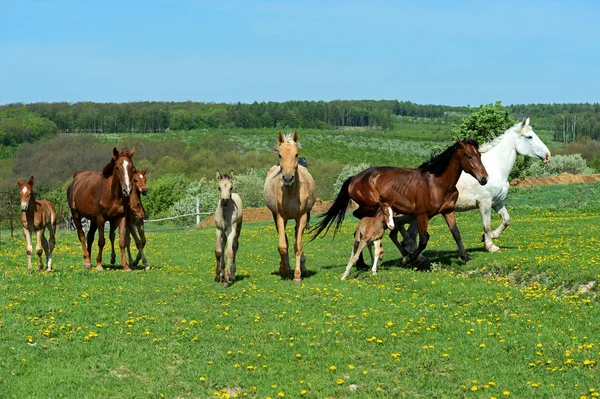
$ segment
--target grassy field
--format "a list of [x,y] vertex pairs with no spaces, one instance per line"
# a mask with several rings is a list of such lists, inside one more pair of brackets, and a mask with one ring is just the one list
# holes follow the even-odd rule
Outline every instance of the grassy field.
[[594,201],[582,203],[579,197],[598,195],[599,184],[513,190],[510,197],[512,224],[498,242],[504,252],[492,255],[482,251],[480,221],[476,212],[458,214],[464,242],[473,260],[464,266],[442,218],[434,218],[430,230],[432,236],[426,253],[434,262],[427,271],[397,267],[399,257],[389,240],[385,241],[385,259],[377,277],[355,270],[347,281],[339,281],[350,252],[354,221],[351,217],[337,237],[320,239],[305,246],[309,275],[300,286],[278,276],[277,237],[272,223],[247,223],[241,232],[237,282],[227,289],[214,282],[214,229],[208,228],[184,232],[152,233],[146,249],[152,268],[149,272],[122,273],[117,266],[101,272],[83,270],[79,245],[74,232],[60,232],[54,260],[56,272],[27,274],[23,239],[3,239],[0,255],[0,398],[49,397],[181,398],[232,397],[274,398],[285,397],[354,397],[593,398],[599,393],[600,329],[596,288],[589,284],[600,277],[598,238],[600,231],[600,209]]

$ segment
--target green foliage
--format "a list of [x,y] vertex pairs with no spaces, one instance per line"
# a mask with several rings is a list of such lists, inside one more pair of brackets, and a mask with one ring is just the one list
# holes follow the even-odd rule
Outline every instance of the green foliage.
[[251,168],[242,174],[236,175],[233,184],[233,192],[238,193],[242,199],[243,207],[260,207],[264,206],[264,192],[263,188],[267,169],[263,169],[259,170]]
[[42,117],[36,114],[28,112],[25,106],[10,105],[4,108],[0,108],[0,146],[13,147],[26,142],[35,142],[43,137],[52,135],[57,133],[57,128],[56,124],[47,118]]
[[532,163],[524,173],[525,177],[541,177],[557,175],[562,173],[579,174],[591,174],[595,173],[594,169],[587,166],[586,161],[582,158],[580,154],[574,154],[570,155],[556,155],[546,164],[539,162]]
[[143,198],[144,208],[148,219],[154,219],[164,217],[173,216],[168,212],[171,207],[186,196],[187,190],[190,186],[190,181],[182,174],[169,174],[155,180],[149,179],[147,183],[148,189],[148,195]]
[[471,114],[461,122],[458,126],[454,126],[452,130],[453,135],[460,139],[472,138],[476,140],[481,144],[492,140],[503,133],[517,122],[511,118],[509,111],[501,107],[501,102],[498,101],[494,104],[490,104],[477,108],[471,109]]
[[334,195],[337,195],[346,179],[350,177],[355,175],[365,169],[370,167],[370,165],[366,163],[361,163],[357,165],[345,165],[341,171],[336,178],[333,187],[333,191]]

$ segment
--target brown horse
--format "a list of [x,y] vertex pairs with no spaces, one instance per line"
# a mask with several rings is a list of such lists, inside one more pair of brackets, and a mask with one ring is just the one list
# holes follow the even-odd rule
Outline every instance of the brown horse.
[[[27,245],[26,249],[28,260],[28,271],[32,273],[32,243],[31,234],[35,232],[37,236],[36,251],[39,258],[39,270],[42,271],[44,267],[42,260],[42,250],[46,255],[47,271],[52,271],[52,255],[55,244],[56,220],[56,214],[54,206],[50,202],[43,200],[36,200],[33,188],[34,182],[34,178],[32,175],[27,182],[22,182],[19,178],[17,181],[20,189],[21,215],[21,219],[23,230]],[[49,243],[44,234],[46,228],[48,228],[50,236]]]
[[279,164],[272,167],[268,172],[265,180],[264,189],[266,206],[271,210],[279,237],[278,250],[281,258],[279,271],[282,277],[286,277],[291,274],[291,270],[288,253],[288,240],[285,230],[288,219],[296,220],[295,233],[296,239],[294,247],[296,258],[296,266],[294,274],[294,282],[301,282],[301,275],[306,272],[302,243],[302,235],[307,223],[308,215],[314,204],[316,198],[314,181],[307,168],[298,164],[298,152],[299,148],[298,133],[284,136],[279,131],[278,138],[278,145],[275,149],[279,156]]
[[[145,212],[142,204],[140,195],[144,196],[148,193],[146,173],[147,173],[147,168],[139,172],[134,166],[133,177],[134,192],[128,202],[126,229],[125,245],[129,262],[132,268],[136,268],[141,259],[145,269],[149,270],[148,262],[143,251],[146,244],[144,225]],[[118,226],[118,221],[110,220],[109,238],[111,245],[111,264],[115,265],[116,259],[116,255],[114,245],[116,235],[115,232]],[[95,224],[91,224],[90,230],[87,237],[88,241],[88,250],[90,250],[94,237],[94,233],[89,234],[96,231],[97,227]],[[138,253],[134,261],[131,255],[130,245],[132,233],[134,236],[134,241],[138,249]]]
[[477,143],[471,139],[457,142],[440,154],[433,157],[416,169],[388,167],[371,167],[345,181],[334,203],[314,229],[313,240],[336,220],[335,232],[339,229],[351,199],[360,206],[353,214],[357,217],[374,216],[380,203],[388,203],[395,213],[415,217],[419,233],[419,244],[417,250],[404,257],[403,264],[413,263],[425,248],[429,238],[427,230],[429,220],[438,213],[443,215],[457,245],[461,258],[466,262],[470,259],[464,248],[456,221],[454,207],[458,197],[456,184],[463,170],[472,175],[482,185],[486,185],[488,173],[482,163]]
[[81,218],[85,217],[95,223],[99,230],[98,253],[96,260],[96,269],[102,270],[102,252],[105,244],[104,225],[106,221],[120,220],[119,225],[120,239],[119,244],[121,251],[121,263],[125,271],[131,270],[126,261],[125,252],[125,234],[126,222],[125,217],[129,199],[133,192],[132,178],[133,174],[133,163],[131,159],[135,152],[135,147],[129,152],[126,148],[120,152],[114,147],[112,160],[103,168],[101,173],[90,171],[74,173],[73,182],[67,188],[67,198],[82,247],[84,259],[84,267],[91,268],[90,249],[86,244],[86,238],[81,225]]

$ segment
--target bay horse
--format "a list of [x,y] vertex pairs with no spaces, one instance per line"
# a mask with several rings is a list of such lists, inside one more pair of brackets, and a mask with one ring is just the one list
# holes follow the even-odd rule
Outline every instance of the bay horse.
[[119,151],[114,147],[112,159],[103,169],[101,173],[92,171],[76,172],[71,183],[67,189],[67,196],[68,202],[83,250],[84,268],[91,268],[90,249],[86,244],[86,238],[81,225],[81,218],[84,217],[93,222],[99,231],[98,252],[96,259],[96,270],[102,270],[102,252],[105,244],[104,225],[106,221],[119,220],[119,229],[120,237],[119,244],[121,252],[121,265],[126,272],[131,270],[125,259],[125,234],[126,222],[125,217],[129,199],[133,192],[132,178],[133,174],[133,163],[131,159],[135,153],[135,147],[130,151],[124,149]]
[[[148,263],[143,250],[144,250],[146,243],[144,222],[145,212],[141,200],[141,196],[146,196],[148,192],[146,175],[148,168],[138,172],[134,165],[133,176],[133,182],[134,190],[128,202],[128,207],[127,211],[125,245],[130,266],[135,269],[141,259],[145,270],[150,270]],[[115,232],[118,227],[118,221],[110,220],[109,237],[111,245],[111,264],[115,265],[116,257],[114,243],[116,236]],[[132,257],[130,247],[132,233],[134,236],[134,241],[138,249],[138,253],[134,261]],[[90,234],[91,231],[95,232],[98,227],[92,224],[88,233],[88,250],[90,249],[94,238],[94,233]]]
[[288,253],[288,241],[285,229],[288,220],[292,219],[296,220],[295,233],[295,243],[294,247],[296,259],[296,267],[294,273],[294,282],[301,282],[301,276],[306,274],[305,259],[302,243],[302,236],[307,223],[307,219],[316,199],[314,180],[306,167],[299,165],[298,156],[300,145],[298,141],[298,133],[284,136],[279,131],[278,136],[278,144],[274,150],[279,156],[279,165],[272,166],[267,173],[264,185],[265,203],[272,214],[279,237],[278,250],[280,257],[279,274],[284,278],[291,274],[291,270]]
[[[532,129],[529,118],[524,118],[522,122],[515,124],[495,139],[480,146],[481,160],[483,164],[489,172],[488,183],[482,187],[474,178],[466,173],[462,173],[457,183],[456,187],[459,193],[455,208],[456,213],[479,208],[484,232],[482,238],[485,249],[489,252],[499,252],[500,248],[493,243],[493,239],[498,238],[510,223],[510,216],[504,204],[509,188],[509,176],[518,154],[540,160],[546,163],[550,161],[551,154],[547,147]],[[493,230],[491,226],[491,212],[492,208],[503,218],[500,226]],[[413,246],[417,233],[416,224],[412,223],[408,233],[412,236],[406,243]],[[397,232],[391,232],[390,236],[397,235]]]
[[[56,220],[56,214],[54,206],[49,201],[36,199],[33,189],[34,181],[34,177],[30,176],[29,180],[24,182],[18,179],[20,197],[21,221],[23,228],[23,233],[26,240],[26,249],[28,261],[28,271],[32,274],[32,244],[31,233],[37,233],[36,253],[39,258],[39,272],[44,269],[42,258],[42,251],[46,254],[47,271],[52,271],[52,254],[55,246]],[[45,236],[45,231],[47,228],[49,232],[49,242]]]
[[243,219],[243,214],[242,201],[240,197],[237,193],[232,193],[234,174],[233,170],[227,175],[222,176],[218,169],[216,172],[216,178],[219,183],[219,188],[220,198],[215,213],[216,239],[215,255],[216,259],[216,264],[215,281],[222,282],[223,286],[227,287],[229,283],[235,281],[236,263],[236,258]]
[[440,154],[436,155],[416,169],[389,167],[371,167],[346,180],[333,204],[313,230],[313,239],[317,237],[326,229],[325,235],[332,223],[336,222],[335,232],[339,229],[351,199],[360,206],[353,213],[358,219],[374,215],[380,203],[388,203],[395,213],[413,217],[416,221],[419,234],[419,244],[416,250],[403,256],[403,264],[412,264],[426,247],[429,237],[427,229],[429,220],[438,213],[443,215],[457,245],[461,259],[466,262],[470,259],[464,248],[456,221],[454,207],[458,197],[456,184],[463,170],[472,175],[482,186],[487,183],[488,173],[482,163],[476,140],[470,140],[458,141]]

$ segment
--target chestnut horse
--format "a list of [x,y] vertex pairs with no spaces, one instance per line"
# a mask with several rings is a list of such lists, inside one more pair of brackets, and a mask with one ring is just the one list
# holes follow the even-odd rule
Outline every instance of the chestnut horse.
[[102,252],[105,244],[104,225],[106,221],[119,220],[119,224],[121,259],[123,270],[127,271],[131,270],[126,261],[125,252],[125,234],[126,222],[125,217],[129,199],[133,192],[132,178],[134,169],[132,159],[135,152],[135,147],[130,151],[124,149],[120,152],[114,147],[112,160],[103,168],[101,173],[90,171],[75,173],[72,182],[67,189],[67,198],[82,247],[84,259],[84,267],[91,268],[90,249],[86,244],[86,238],[81,225],[81,218],[85,217],[95,223],[99,231],[98,252],[96,259],[96,270],[102,270]]
[[419,244],[416,250],[403,258],[403,264],[413,263],[426,247],[429,237],[427,230],[429,220],[438,213],[443,215],[457,245],[461,258],[466,262],[470,259],[464,248],[456,221],[454,207],[458,197],[456,186],[458,179],[463,171],[473,175],[481,185],[486,185],[488,174],[482,163],[477,143],[473,140],[457,141],[457,142],[440,154],[435,156],[416,169],[388,167],[371,167],[345,181],[334,203],[314,229],[313,240],[336,220],[335,232],[339,229],[350,201],[354,200],[360,207],[353,214],[359,218],[375,215],[380,203],[388,203],[394,212],[407,216],[412,216],[416,219],[419,235]]
[[266,206],[271,210],[279,237],[278,250],[281,258],[279,272],[282,277],[286,277],[291,273],[291,269],[288,254],[288,240],[285,230],[288,219],[296,220],[295,232],[296,240],[294,245],[296,260],[296,266],[294,274],[294,282],[301,282],[301,275],[306,272],[302,243],[302,235],[307,223],[307,219],[316,199],[314,181],[307,168],[298,164],[298,151],[300,147],[298,140],[298,132],[284,137],[279,131],[278,138],[278,144],[275,150],[279,157],[279,164],[270,168],[265,179],[264,189]]
[[[42,260],[42,250],[46,255],[47,271],[52,271],[52,255],[55,244],[56,220],[56,214],[54,206],[50,202],[43,200],[36,200],[33,188],[34,182],[34,178],[32,175],[27,182],[22,182],[19,178],[17,181],[20,189],[21,215],[21,219],[23,230],[27,245],[26,249],[28,260],[28,271],[32,274],[32,243],[31,234],[35,232],[37,236],[36,251],[39,258],[39,270],[42,271],[44,267]],[[49,242],[44,235],[46,227],[50,235]]]

